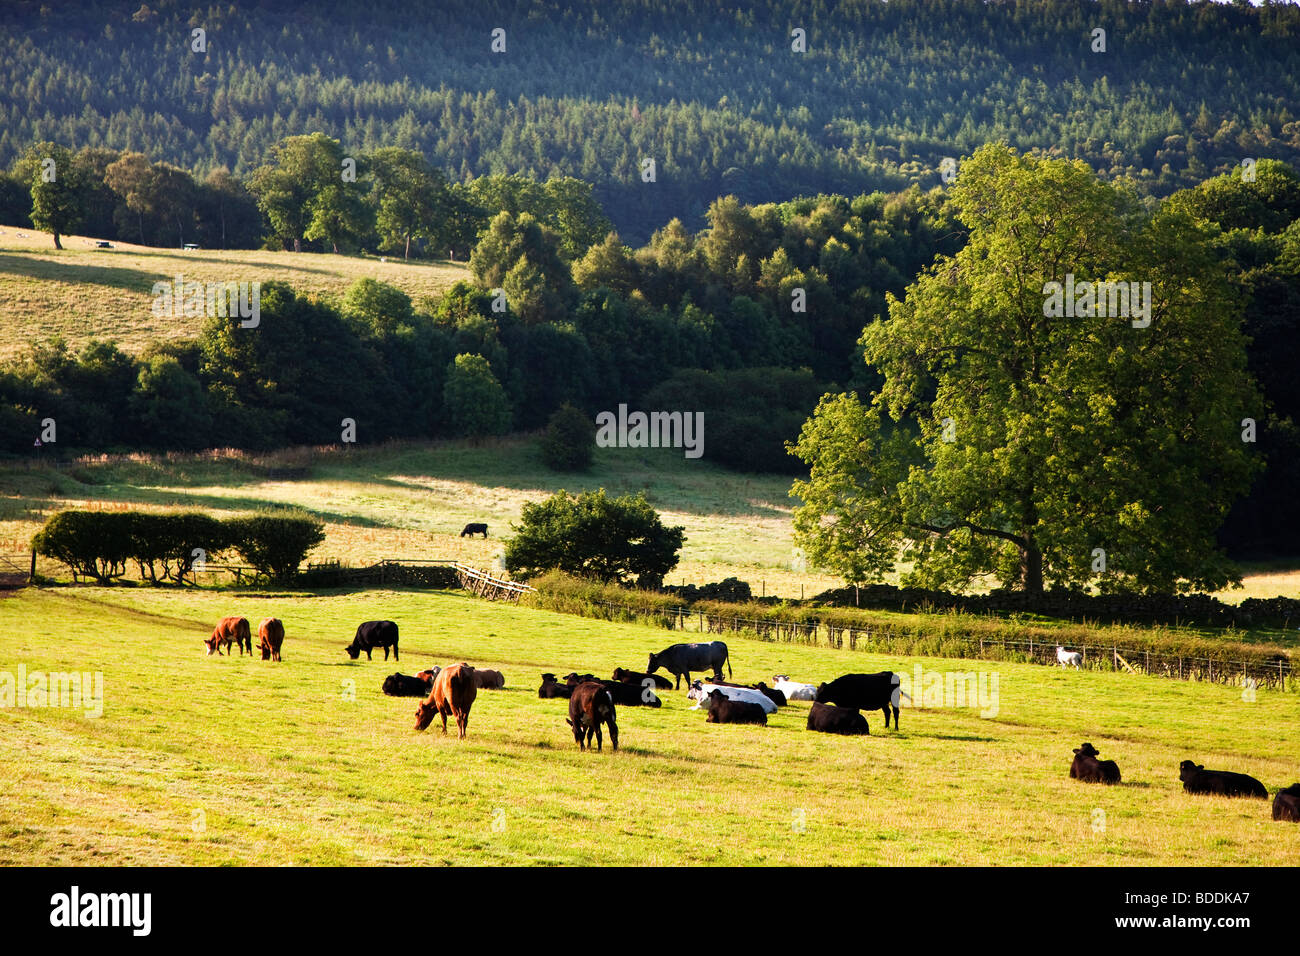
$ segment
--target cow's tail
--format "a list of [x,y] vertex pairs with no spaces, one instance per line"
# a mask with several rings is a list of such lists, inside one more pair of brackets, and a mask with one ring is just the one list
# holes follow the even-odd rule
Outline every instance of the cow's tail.
[[728,674],[729,678],[734,676],[731,669],[729,648],[728,648],[726,660],[728,670]]

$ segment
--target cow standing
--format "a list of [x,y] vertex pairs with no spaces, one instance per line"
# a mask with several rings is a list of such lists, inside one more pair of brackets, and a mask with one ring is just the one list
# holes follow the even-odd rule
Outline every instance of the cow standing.
[[372,649],[383,647],[386,661],[391,645],[394,660],[398,661],[398,627],[395,622],[385,620],[365,622],[358,626],[352,644],[345,648],[351,660],[357,660],[361,651],[365,651],[370,661]]
[[900,696],[911,697],[901,692],[899,675],[889,671],[872,674],[849,674],[820,685],[814,699],[821,703],[831,703],[863,711],[883,710],[886,728],[888,728],[891,706],[894,720],[894,729],[898,731],[899,701]]
[[211,656],[214,652],[219,656],[224,645],[226,655],[230,656],[232,643],[238,643],[242,657],[246,648],[250,657],[252,653],[251,630],[247,618],[230,616],[223,618],[214,629],[210,637],[204,641],[207,648],[207,655]]
[[455,717],[459,738],[464,739],[467,734],[467,726],[470,709],[477,693],[474,677],[474,668],[463,662],[442,669],[435,679],[428,699],[417,707],[415,729],[423,731],[431,723],[435,715],[441,715],[443,734],[447,733],[447,718],[449,714]]
[[651,675],[661,667],[677,678],[673,689],[680,689],[681,677],[685,676],[689,687],[691,681],[690,671],[701,672],[712,668],[715,678],[721,679],[723,662],[727,665],[728,676],[732,676],[727,645],[721,641],[704,643],[684,643],[672,645],[659,653],[650,653],[647,671]]
[[472,536],[475,534],[481,534],[485,540],[488,536],[488,527],[486,523],[468,523],[460,533],[460,537]]
[[274,618],[266,618],[260,622],[258,632],[262,660],[281,661],[281,648],[284,638],[284,627],[281,620]]
[[589,749],[592,736],[596,737],[598,751],[602,749],[603,743],[600,724],[607,723],[614,751],[618,749],[618,734],[614,701],[608,689],[600,683],[587,681],[580,684],[573,690],[569,705],[569,717],[566,722],[571,726],[575,739],[581,749]]

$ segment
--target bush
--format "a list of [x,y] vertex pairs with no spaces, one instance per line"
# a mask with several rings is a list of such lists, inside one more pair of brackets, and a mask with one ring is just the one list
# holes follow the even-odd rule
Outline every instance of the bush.
[[92,578],[102,584],[124,574],[134,549],[134,540],[128,526],[135,515],[124,513],[81,511],[64,511],[54,514],[32,540],[32,548],[37,554],[59,560],[70,567],[76,580],[78,576]]
[[527,578],[555,569],[605,582],[625,583],[635,576],[639,585],[657,587],[676,564],[684,538],[682,527],[666,527],[642,494],[609,499],[603,488],[597,492],[588,492],[572,497],[562,490],[544,502],[524,505],[521,525],[511,527],[518,533],[506,544],[505,565],[511,572]]
[[131,558],[139,565],[141,577],[157,583],[160,564],[163,579],[180,582],[193,572],[196,561],[211,559],[231,546],[231,534],[227,524],[197,511],[171,514],[131,513],[112,516],[123,520],[130,539]]
[[584,413],[567,402],[551,415],[540,443],[541,456],[547,467],[557,471],[583,471],[589,468],[595,454],[594,422]]
[[283,580],[294,576],[308,552],[324,540],[324,523],[305,514],[262,514],[227,520],[225,524],[229,532],[232,545],[244,561],[260,573],[277,580]]
[[445,413],[450,420],[452,433],[460,437],[478,438],[505,434],[509,431],[512,415],[506,392],[493,373],[487,360],[479,354],[459,354],[448,367],[443,394]]

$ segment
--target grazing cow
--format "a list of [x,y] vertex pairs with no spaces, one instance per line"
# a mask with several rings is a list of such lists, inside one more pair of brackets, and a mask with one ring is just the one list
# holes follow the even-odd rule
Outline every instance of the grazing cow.
[[1066,652],[1063,647],[1057,645],[1056,650],[1057,659],[1062,667],[1068,666],[1072,666],[1079,670],[1083,660],[1083,656],[1081,652]]
[[211,656],[214,652],[220,657],[224,645],[226,655],[230,655],[232,643],[238,643],[242,657],[246,648],[251,657],[252,651],[251,632],[249,622],[245,617],[224,617],[214,629],[210,637],[204,641],[207,648],[207,655]]
[[889,725],[890,711],[892,705],[894,730],[898,731],[899,696],[907,696],[910,701],[910,696],[902,693],[900,687],[900,675],[889,671],[872,674],[849,674],[820,685],[814,698],[815,702],[836,704],[853,709],[868,711],[879,709],[883,710],[886,729]]
[[1196,794],[1212,794],[1230,797],[1248,797],[1267,798],[1268,792],[1261,782],[1249,775],[1226,771],[1205,770],[1204,766],[1196,764],[1190,760],[1185,760],[1180,763],[1180,778],[1186,792]]
[[602,749],[603,742],[600,725],[607,723],[614,751],[618,749],[618,736],[615,705],[608,687],[600,683],[588,681],[580,683],[573,691],[569,704],[569,717],[566,721],[573,730],[575,741],[579,743],[580,749],[589,749],[592,735],[596,737],[598,751]]
[[460,533],[460,537],[471,536],[477,534],[481,534],[485,540],[488,536],[488,527],[486,523],[468,523]]
[[394,660],[398,661],[398,626],[392,621],[367,621],[358,626],[353,642],[345,649],[352,660],[357,660],[361,651],[365,651],[370,661],[372,650],[380,647],[384,648],[385,660],[388,659],[389,649],[391,645]]
[[722,688],[715,688],[702,701],[707,711],[706,722],[721,723],[747,723],[767,725],[767,712],[757,703],[730,698],[725,695]]
[[1279,821],[1300,822],[1300,783],[1296,783],[1279,791],[1275,797],[1272,808],[1272,820]]
[[650,653],[647,672],[652,674],[662,667],[677,679],[673,689],[679,689],[682,676],[686,678],[689,687],[691,671],[701,672],[712,668],[715,678],[722,679],[722,663],[726,662],[729,677],[731,672],[727,645],[722,640],[706,643],[674,644],[657,654]]
[[281,661],[281,648],[284,637],[284,627],[281,621],[275,618],[268,618],[261,621],[258,630],[262,660]]
[[460,740],[466,738],[469,713],[477,693],[474,677],[474,668],[463,662],[442,669],[434,682],[429,698],[417,707],[415,729],[423,731],[437,714],[442,717],[443,733],[447,733],[447,715],[454,715]]
[[559,683],[555,675],[551,673],[544,673],[542,677],[542,683],[538,691],[538,696],[543,699],[570,698],[575,687],[566,683]]
[[813,702],[806,724],[807,730],[844,735],[869,735],[869,726],[865,717],[855,709]]
[[426,697],[432,689],[432,680],[427,680],[418,675],[412,676],[399,673],[395,673],[385,678],[382,687],[383,694],[391,696]]
[[475,668],[474,675],[477,689],[490,690],[504,688],[505,684],[504,676],[502,672],[496,670],[480,669]]
[[799,700],[814,701],[817,689],[814,685],[793,682],[785,675],[774,675],[774,688],[783,692],[788,700]]
[[1090,743],[1086,742],[1080,747],[1073,750],[1075,755],[1068,775],[1083,782],[1111,784],[1121,783],[1121,776],[1117,763],[1112,760],[1097,760],[1099,752]]
[[661,675],[653,675],[642,672],[637,672],[621,668],[615,668],[612,675],[612,679],[618,682],[641,685],[647,680],[652,681],[655,687],[661,689],[672,689],[674,683]]
[[716,684],[697,680],[692,683],[687,698],[697,701],[695,709],[704,706],[710,694],[716,690],[731,700],[756,704],[763,709],[766,714],[776,713],[778,706],[758,689]]

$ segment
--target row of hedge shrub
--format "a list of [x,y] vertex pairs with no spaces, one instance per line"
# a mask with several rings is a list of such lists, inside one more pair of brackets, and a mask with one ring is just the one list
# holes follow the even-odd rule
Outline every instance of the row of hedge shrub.
[[1001,613],[1028,612],[1070,620],[1248,628],[1300,626],[1300,600],[1282,597],[1245,599],[1240,605],[1228,604],[1208,595],[1126,594],[1094,595],[1068,589],[1053,589],[1038,595],[1003,589],[975,595],[958,595],[947,592],[880,584],[832,589],[812,598],[815,604],[897,611],[955,610],[970,613]]
[[[714,634],[737,632],[767,640],[824,645],[902,655],[1055,662],[1055,645],[1086,649],[1086,666],[1113,669],[1120,667],[1112,652],[1130,656],[1133,665],[1150,673],[1218,680],[1236,679],[1245,673],[1264,680],[1291,674],[1290,651],[1277,645],[1243,642],[1241,633],[1230,629],[1217,639],[1164,626],[1031,622],[953,610],[914,614],[870,609],[817,606],[809,604],[698,600],[686,610],[676,595],[635,590],[554,573],[532,581],[538,590],[529,603],[559,611],[615,620],[635,620],[678,628],[697,617],[703,632]],[[926,611],[918,603],[907,610]]]
[[126,574],[132,562],[138,566],[141,578],[156,584],[159,580],[181,582],[203,563],[217,561],[222,554],[233,553],[259,574],[279,581],[292,577],[308,552],[324,540],[324,524],[305,514],[257,514],[220,520],[198,512],[168,513],[85,511],[69,510],[53,514],[31,541],[35,553],[58,560],[70,568],[75,579],[87,578],[103,584]]

